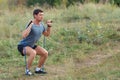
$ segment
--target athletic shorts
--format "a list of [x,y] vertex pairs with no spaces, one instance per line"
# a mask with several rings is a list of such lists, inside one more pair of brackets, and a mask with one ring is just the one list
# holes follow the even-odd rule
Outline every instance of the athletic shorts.
[[[17,48],[19,52],[20,52],[23,57],[24,55],[23,51],[24,47],[27,47],[23,45],[18,45]],[[35,45],[31,48],[34,49],[38,46],[36,45]]]

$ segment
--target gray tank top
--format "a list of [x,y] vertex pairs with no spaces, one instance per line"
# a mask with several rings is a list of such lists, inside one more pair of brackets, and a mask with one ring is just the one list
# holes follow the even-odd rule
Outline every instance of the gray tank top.
[[28,46],[33,47],[38,40],[39,40],[42,35],[42,34],[45,30],[45,28],[43,24],[44,23],[41,23],[38,25],[33,24],[31,30],[31,31],[28,36],[20,41],[18,45]]

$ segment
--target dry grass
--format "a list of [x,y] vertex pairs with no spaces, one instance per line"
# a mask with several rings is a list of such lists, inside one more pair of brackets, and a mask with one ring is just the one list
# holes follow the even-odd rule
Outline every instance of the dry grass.
[[[47,41],[46,48],[49,52],[49,57],[45,65],[46,70],[48,71],[48,75],[43,75],[25,76],[24,73],[24,67],[25,69],[24,59],[18,52],[16,48],[18,43],[21,38],[21,32],[25,27],[25,26],[30,19],[32,19],[32,10],[37,7],[31,8],[24,8],[26,7],[18,8],[14,8],[13,10],[5,9],[7,10],[1,9],[0,14],[0,52],[1,56],[0,57],[1,58],[0,63],[0,80],[115,80],[113,79],[118,80],[120,79],[120,68],[119,61],[120,45],[119,47],[120,41],[120,33],[119,29],[120,21],[119,17],[120,9],[114,6],[108,5],[85,4],[85,5],[76,6],[72,6],[66,9],[47,9],[43,8],[45,11],[45,17],[44,22],[48,19],[52,19],[53,23],[52,32],[50,37],[46,39]],[[34,68],[36,67],[38,59],[38,56],[34,61],[33,66],[31,70],[34,72]],[[42,44],[43,36],[38,44],[42,46],[43,42]],[[82,39],[82,43],[81,44],[78,39]]]

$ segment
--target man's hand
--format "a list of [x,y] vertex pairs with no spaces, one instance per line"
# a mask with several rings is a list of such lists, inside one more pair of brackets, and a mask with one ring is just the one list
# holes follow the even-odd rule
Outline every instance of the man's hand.
[[26,38],[29,34],[31,30],[33,23],[33,21],[31,20],[28,25],[26,29],[22,32],[22,38]]
[[47,20],[47,22],[46,22],[48,27],[52,27],[52,20]]

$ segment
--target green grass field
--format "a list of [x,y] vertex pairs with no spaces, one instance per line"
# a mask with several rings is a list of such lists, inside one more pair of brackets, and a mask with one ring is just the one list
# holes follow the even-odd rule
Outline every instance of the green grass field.
[[[24,61],[24,57],[21,56],[17,50],[17,45],[18,43],[21,39],[21,33],[25,28],[25,27],[29,20],[33,19],[32,14],[32,10],[33,12],[34,8],[40,8],[38,7],[34,7],[28,8],[24,7],[20,8],[21,7],[10,9],[12,10],[6,9],[0,9],[0,80],[120,80],[120,62],[119,64],[120,58],[120,13],[120,8],[117,7],[112,5],[106,4],[107,5],[96,4],[92,4],[91,3],[87,4],[74,6],[72,6],[68,8],[54,8],[46,9],[45,7],[41,8],[43,9],[45,14],[44,17],[44,22],[48,19],[52,19],[53,21],[53,25],[51,35],[50,37],[46,38],[46,48],[49,52],[49,56],[46,62],[45,67],[48,73],[47,75],[42,75],[26,76],[24,75],[25,65]],[[33,63],[32,70],[30,71],[34,72],[34,70],[37,64],[38,59],[37,55]],[[41,47],[43,44],[43,36],[38,43]]]

